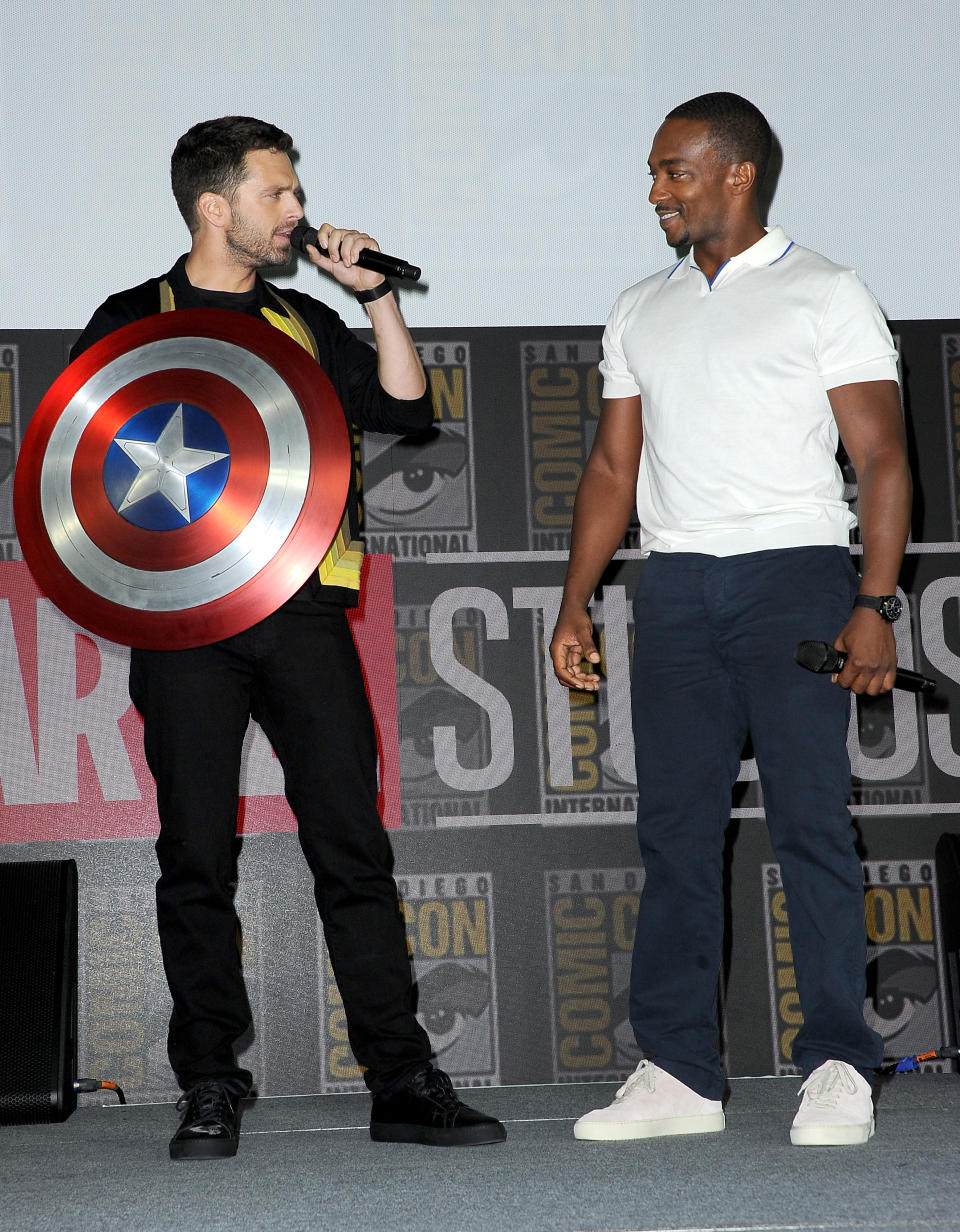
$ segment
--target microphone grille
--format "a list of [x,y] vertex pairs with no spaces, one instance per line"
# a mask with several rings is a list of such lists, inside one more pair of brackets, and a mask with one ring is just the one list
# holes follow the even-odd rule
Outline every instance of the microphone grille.
[[795,661],[801,666],[813,672],[822,672],[834,669],[830,666],[832,649],[826,642],[814,640],[806,640],[800,642],[796,647],[794,654]]
[[301,252],[305,252],[307,243],[317,244],[317,231],[308,224],[304,218],[301,218],[295,225],[290,237],[291,245]]

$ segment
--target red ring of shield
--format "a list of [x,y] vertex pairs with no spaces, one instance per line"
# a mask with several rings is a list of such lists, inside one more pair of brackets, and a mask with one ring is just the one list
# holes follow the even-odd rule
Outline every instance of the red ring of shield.
[[[330,547],[340,527],[347,498],[352,460],[349,430],[336,393],[319,364],[293,339],[265,322],[234,312],[215,309],[183,309],[134,321],[93,344],[56,379],[33,415],[20,447],[14,485],[15,520],[23,555],[43,592],[77,624],[112,641],[148,649],[177,649],[206,644],[239,633],[272,613],[303,584]],[[268,563],[229,594],[200,605],[168,611],[153,611],[113,602],[86,587],[60,559],[53,542],[61,527],[47,528],[41,508],[40,483],[50,437],[62,413],[89,379],[108,364],[148,343],[178,337],[194,363],[205,338],[236,344],[256,356],[278,374],[300,409],[309,442],[310,466],[302,507],[286,539]],[[53,459],[55,465],[70,465],[74,481],[81,463],[93,462],[99,476],[110,432],[145,407],[162,400],[191,401],[216,415],[231,444],[231,477],[216,504],[192,526],[169,532],[148,531],[128,524],[100,494],[78,496],[81,485],[71,482],[77,512],[89,537],[117,562],[153,572],[201,563],[222,547],[230,520],[256,504],[251,494],[263,485],[268,452],[262,421],[255,405],[226,379],[202,370],[171,367],[136,378],[100,406],[82,434],[72,459]],[[176,377],[185,370],[191,379],[180,387]],[[234,534],[246,524],[235,523]]]

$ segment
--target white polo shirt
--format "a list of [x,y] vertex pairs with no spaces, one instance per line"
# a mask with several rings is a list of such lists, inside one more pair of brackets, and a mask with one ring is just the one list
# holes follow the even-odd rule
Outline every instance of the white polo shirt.
[[839,434],[826,392],[850,382],[898,379],[896,350],[880,309],[856,273],[790,241],[780,227],[773,227],[753,246],[724,263],[711,284],[689,256],[621,293],[605,326],[601,368],[606,399],[641,395],[644,435],[637,489],[642,551],[691,551],[720,556],[803,545],[847,545],[854,518],[843,498],[843,478],[835,459]]

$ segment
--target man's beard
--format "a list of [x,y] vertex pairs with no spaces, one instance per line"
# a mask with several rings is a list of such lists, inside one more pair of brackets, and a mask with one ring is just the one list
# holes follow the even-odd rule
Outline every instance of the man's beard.
[[292,246],[279,240],[274,232],[266,236],[260,232],[239,212],[235,211],[233,224],[226,233],[225,238],[227,247],[238,264],[251,269],[259,269],[287,265],[292,258]]

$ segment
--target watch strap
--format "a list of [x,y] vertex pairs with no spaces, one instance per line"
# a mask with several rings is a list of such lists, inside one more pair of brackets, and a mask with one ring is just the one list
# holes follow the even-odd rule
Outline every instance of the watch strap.
[[884,619],[891,623],[900,615],[901,603],[897,595],[876,596],[865,594],[857,594],[853,606],[867,608],[876,611]]
[[356,300],[362,304],[370,303],[390,293],[393,289],[392,284],[389,279],[385,277],[382,282],[373,288],[368,290],[354,292]]

